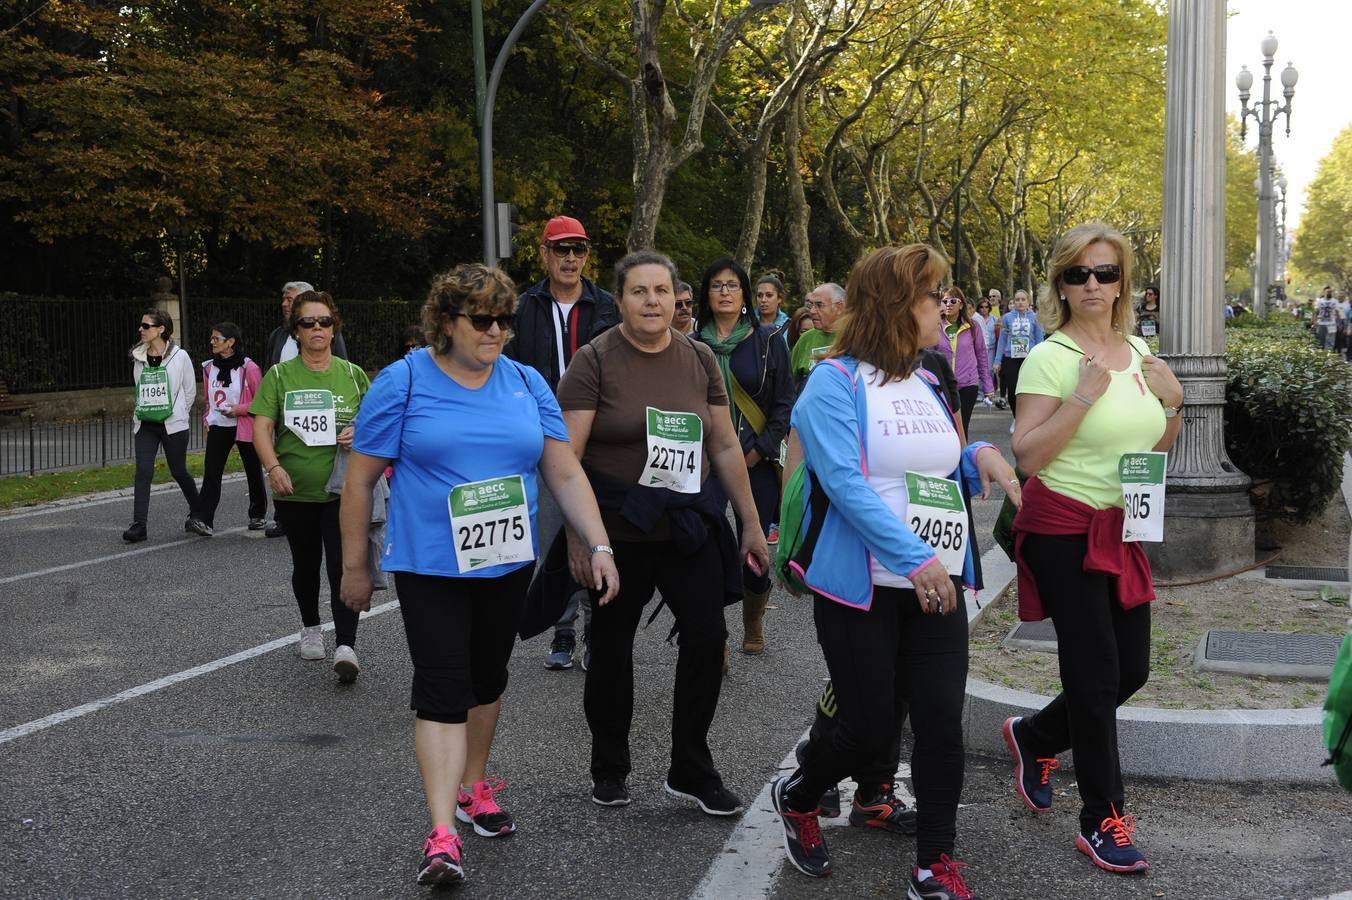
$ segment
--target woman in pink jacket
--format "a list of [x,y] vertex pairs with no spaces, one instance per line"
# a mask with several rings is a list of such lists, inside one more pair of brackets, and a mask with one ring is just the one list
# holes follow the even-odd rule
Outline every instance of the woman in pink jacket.
[[246,476],[249,492],[248,527],[251,531],[264,529],[267,499],[260,460],[253,446],[253,425],[248,409],[261,380],[261,368],[243,354],[241,329],[233,323],[223,322],[213,326],[210,338],[212,357],[202,364],[204,391],[204,424],[207,430],[203,482],[200,490],[196,518],[205,524],[208,537],[214,529],[214,515],[220,499],[222,475],[232,446],[237,446]]
[[967,433],[972,414],[979,392],[989,398],[995,395],[983,329],[970,321],[966,309],[965,296],[956,286],[946,290],[941,310],[944,320],[944,339],[928,348],[943,355],[953,369],[959,389],[963,430]]

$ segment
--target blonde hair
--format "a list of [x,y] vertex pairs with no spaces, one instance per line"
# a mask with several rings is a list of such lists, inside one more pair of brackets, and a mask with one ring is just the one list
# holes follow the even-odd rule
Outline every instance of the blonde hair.
[[900,247],[890,246],[875,250],[860,258],[853,267],[847,283],[845,309],[837,323],[831,356],[849,355],[875,366],[886,381],[909,376],[918,363],[923,343],[911,309],[915,302],[932,302],[927,292],[947,275],[950,265],[944,256],[926,244],[916,243]]
[[1135,316],[1130,289],[1134,251],[1123,234],[1105,222],[1091,221],[1072,228],[1057,241],[1048,259],[1048,280],[1043,289],[1038,318],[1044,329],[1049,333],[1059,330],[1071,321],[1072,314],[1069,302],[1063,299],[1061,292],[1061,279],[1065,270],[1075,265],[1086,249],[1094,243],[1107,243],[1115,248],[1121,273],[1120,281],[1115,285],[1118,295],[1113,304],[1112,325],[1114,330],[1124,335],[1133,334],[1135,329]]
[[435,276],[421,312],[421,322],[426,341],[434,353],[440,355],[450,351],[451,339],[443,326],[461,313],[501,315],[514,312],[517,304],[516,290],[512,279],[500,269],[474,263],[458,265],[450,271]]

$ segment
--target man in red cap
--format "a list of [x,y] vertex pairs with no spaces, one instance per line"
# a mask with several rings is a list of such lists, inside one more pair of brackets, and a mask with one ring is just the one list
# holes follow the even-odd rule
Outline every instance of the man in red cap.
[[[548,275],[519,296],[515,332],[503,350],[507,357],[535,368],[556,391],[560,378],[578,349],[619,321],[615,298],[582,274],[589,257],[590,243],[583,225],[571,216],[556,216],[546,223],[540,247],[540,256]],[[554,637],[544,665],[551,670],[571,669],[576,641],[575,625],[580,600],[586,591],[574,585],[561,620],[556,624]],[[546,489],[540,492],[539,523],[542,547],[547,546],[562,521],[557,505]]]

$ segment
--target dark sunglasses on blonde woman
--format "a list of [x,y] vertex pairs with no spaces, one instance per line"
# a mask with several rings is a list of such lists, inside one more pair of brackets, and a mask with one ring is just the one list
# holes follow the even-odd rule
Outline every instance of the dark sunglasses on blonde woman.
[[1119,281],[1121,274],[1121,268],[1116,265],[1101,265],[1093,267],[1078,265],[1066,268],[1062,274],[1062,278],[1065,283],[1072,285],[1083,285],[1087,283],[1091,274],[1095,277],[1099,284],[1111,284]]

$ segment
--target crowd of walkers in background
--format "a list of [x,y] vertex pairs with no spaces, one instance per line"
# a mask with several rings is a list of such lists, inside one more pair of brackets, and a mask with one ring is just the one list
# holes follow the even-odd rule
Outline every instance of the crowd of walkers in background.
[[[765,612],[774,576],[808,597],[830,679],[793,772],[776,780],[771,793],[791,865],[813,877],[832,871],[819,817],[840,814],[839,781],[858,782],[849,824],[916,837],[909,898],[975,898],[958,859],[956,817],[964,778],[962,708],[968,663],[964,590],[982,586],[971,502],[998,494],[1012,504],[1021,616],[1055,623],[1064,692],[1036,715],[1005,722],[1018,796],[1035,811],[1050,809],[1057,753],[1073,752],[1082,807],[1075,845],[1103,870],[1143,871],[1117,761],[1116,710],[1148,678],[1150,569],[1139,544],[1123,538],[1122,454],[1169,449],[1177,435],[1183,389],[1145,340],[1159,335],[1159,293],[1153,285],[1133,304],[1130,245],[1102,222],[1075,227],[1058,241],[1036,311],[1029,292],[991,290],[975,303],[947,282],[948,262],[927,244],[879,248],[858,260],[845,283],[814,284],[795,310],[777,272],[754,279],[734,257],[713,260],[693,288],[662,253],[631,252],[616,264],[613,294],[586,277],[592,244],[580,220],[560,215],[547,223],[538,246],[545,277],[520,292],[500,269],[465,264],[434,278],[418,324],[405,330],[397,359],[374,378],[347,360],[338,303],[303,281],[284,285],[281,323],[250,356],[249,337],[229,321],[213,326],[201,377],[206,453],[200,489],[186,468],[187,424],[198,395],[194,367],[164,312],[146,311],[132,352],[137,464],[131,542],[147,540],[150,485],[160,447],[187,502],[186,531],[212,536],[229,450],[237,447],[248,485],[247,528],[288,539],[302,659],[328,660],[318,607],[325,572],[335,633],[333,669],[345,684],[358,678],[357,624],[378,589],[397,593],[412,664],[413,745],[432,821],[416,880],[445,885],[465,877],[457,820],[487,839],[516,831],[489,764],[515,640],[550,631],[546,668],[571,669],[581,648],[593,802],[609,808],[630,804],[635,632],[653,600],[670,609],[677,646],[666,792],[718,817],[741,814],[745,803],[724,784],[708,736],[732,659],[724,607],[741,606],[741,651],[752,658],[766,650]],[[977,404],[1010,408],[1015,461],[968,435]],[[1328,290],[1315,311],[1319,339],[1331,348],[1349,318]],[[902,723],[910,718],[915,809],[896,797]]]

